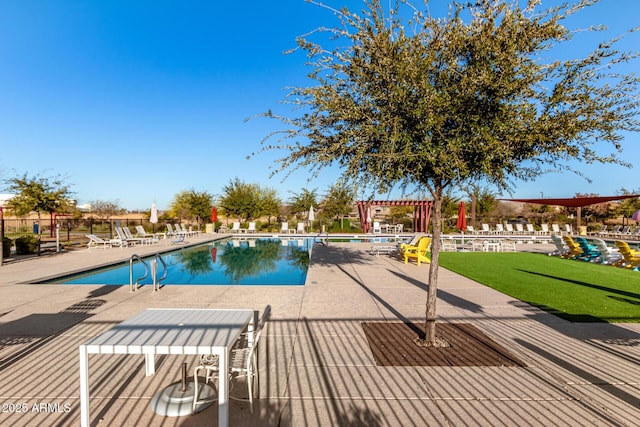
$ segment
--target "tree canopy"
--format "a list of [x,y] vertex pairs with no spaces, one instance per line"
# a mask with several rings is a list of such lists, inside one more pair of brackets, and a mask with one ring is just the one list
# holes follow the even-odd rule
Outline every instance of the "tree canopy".
[[15,195],[7,202],[7,207],[18,216],[22,216],[27,215],[32,212],[37,212],[39,217],[43,213],[60,213],[69,208],[72,203],[71,198],[71,192],[69,187],[61,176],[47,177],[38,174],[30,178],[26,173],[21,176],[10,178],[5,181],[7,191]]
[[[638,77],[618,72],[616,65],[635,59],[637,55],[615,49],[618,38],[602,42],[585,57],[551,60],[551,50],[561,45],[566,50],[574,34],[564,24],[569,16],[598,1],[586,0],[542,10],[540,2],[530,1],[523,8],[518,1],[494,0],[453,3],[446,18],[432,17],[407,1],[400,1],[386,13],[378,0],[365,0],[365,10],[358,14],[345,9],[335,12],[340,24],[298,39],[298,48],[307,52],[311,85],[293,88],[286,100],[296,107],[291,116],[264,115],[280,120],[287,128],[266,137],[265,149],[286,149],[286,154],[279,161],[279,170],[302,167],[316,171],[336,163],[342,167],[344,177],[363,185],[374,185],[384,192],[395,185],[426,187],[433,199],[433,240],[426,314],[426,345],[435,345],[435,311],[442,198],[446,189],[481,180],[505,189],[513,178],[530,180],[551,169],[582,173],[571,166],[573,161],[626,164],[620,159],[622,131],[638,131]],[[311,37],[328,31],[333,37],[326,48]],[[405,20],[407,6],[412,18]]]
[[199,192],[193,189],[182,191],[176,194],[170,205],[170,210],[173,216],[196,221],[199,227],[202,219],[210,217],[212,204],[213,196],[206,191]]

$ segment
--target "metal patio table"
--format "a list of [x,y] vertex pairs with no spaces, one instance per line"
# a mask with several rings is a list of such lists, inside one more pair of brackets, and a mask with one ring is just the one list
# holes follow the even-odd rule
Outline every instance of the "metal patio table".
[[[230,350],[245,328],[252,330],[256,324],[257,313],[249,309],[148,309],[115,326],[98,336],[79,346],[81,419],[81,426],[86,427],[90,426],[89,383],[89,354],[140,354],[145,356],[146,376],[154,375],[155,371],[155,354],[190,355],[210,354],[218,356],[220,372],[226,372],[228,368]],[[218,375],[218,384],[219,426],[228,426],[229,396],[229,375]]]

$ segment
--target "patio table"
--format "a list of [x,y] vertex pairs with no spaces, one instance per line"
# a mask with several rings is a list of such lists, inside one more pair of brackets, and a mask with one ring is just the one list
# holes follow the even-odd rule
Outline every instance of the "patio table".
[[[218,355],[220,372],[228,372],[229,351],[246,327],[251,331],[256,323],[257,312],[247,309],[148,309],[115,326],[98,336],[79,346],[80,376],[81,426],[86,427],[90,426],[89,383],[89,354],[140,354],[145,356],[146,376],[154,375],[155,371],[155,354],[191,355],[208,354]],[[218,403],[219,407],[218,426],[228,426],[229,375],[218,375]]]

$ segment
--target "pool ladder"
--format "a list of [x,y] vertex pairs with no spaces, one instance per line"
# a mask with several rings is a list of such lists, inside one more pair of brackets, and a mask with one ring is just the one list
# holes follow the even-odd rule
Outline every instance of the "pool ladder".
[[[166,263],[160,255],[156,254],[154,259],[151,260],[148,265],[138,254],[133,254],[130,258],[129,264],[130,268],[130,291],[133,292],[137,290],[139,286],[139,281],[143,280],[148,277],[150,271],[153,283],[153,290],[158,292],[162,280],[166,278],[168,272]],[[145,274],[133,281],[133,266],[134,260],[138,260],[145,268]],[[164,270],[162,277],[157,278],[158,259],[163,266]]]
[[328,232],[324,231],[320,231],[314,238],[314,243],[320,243],[324,245],[324,246],[328,246]]

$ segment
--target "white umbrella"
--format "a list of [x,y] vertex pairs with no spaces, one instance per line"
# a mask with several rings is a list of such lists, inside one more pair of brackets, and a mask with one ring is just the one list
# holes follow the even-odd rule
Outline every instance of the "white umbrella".
[[310,229],[311,231],[312,227],[312,221],[316,220],[315,219],[315,215],[314,210],[312,205],[311,204],[309,211],[308,218]]
[[158,223],[158,216],[157,207],[155,203],[153,203],[151,208],[150,219],[149,218],[150,223],[154,224]]

